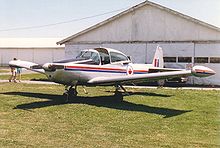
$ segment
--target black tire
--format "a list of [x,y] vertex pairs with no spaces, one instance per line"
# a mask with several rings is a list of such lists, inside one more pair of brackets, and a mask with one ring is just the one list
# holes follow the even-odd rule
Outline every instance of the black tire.
[[72,89],[69,89],[68,93],[70,98],[75,97],[76,97],[78,93],[75,89],[71,88]]
[[157,83],[159,87],[163,87],[165,84],[165,80],[158,80]]
[[63,96],[65,100],[65,103],[69,102],[69,97],[70,97],[68,93],[69,92],[65,92],[64,94],[63,92]]
[[114,96],[114,100],[118,102],[122,102],[123,100],[123,94],[120,92],[115,92]]

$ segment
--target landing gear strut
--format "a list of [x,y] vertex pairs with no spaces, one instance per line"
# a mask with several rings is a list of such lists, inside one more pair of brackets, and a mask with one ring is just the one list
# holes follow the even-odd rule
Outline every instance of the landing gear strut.
[[122,91],[126,94],[128,94],[126,90],[121,84],[116,84],[118,85],[115,85],[116,90],[115,88],[115,95],[114,93],[115,98],[119,101],[123,101],[123,95],[121,91],[118,90],[124,90]]
[[118,90],[123,90],[123,91],[126,95],[130,95],[129,94],[126,90],[121,84],[116,84],[118,85],[115,85],[116,90],[114,91],[117,92],[122,93]]
[[[66,98],[65,102],[68,102],[71,98],[76,97],[78,93],[77,90],[77,85],[73,85],[69,87],[70,86],[66,86],[65,87],[65,93],[64,91],[63,96],[67,97]],[[70,88],[68,90],[68,87]]]

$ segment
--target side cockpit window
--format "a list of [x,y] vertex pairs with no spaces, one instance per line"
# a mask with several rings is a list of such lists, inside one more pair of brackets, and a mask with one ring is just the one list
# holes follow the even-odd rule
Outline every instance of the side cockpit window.
[[114,62],[127,61],[129,60],[128,57],[120,53],[114,52],[110,52],[111,62],[113,63]]
[[97,48],[94,50],[98,51],[100,56],[101,62],[102,65],[109,64],[110,64],[110,57],[107,49],[103,48]]
[[101,52],[100,51],[101,63],[102,65],[106,64],[110,64],[110,59],[108,54]]

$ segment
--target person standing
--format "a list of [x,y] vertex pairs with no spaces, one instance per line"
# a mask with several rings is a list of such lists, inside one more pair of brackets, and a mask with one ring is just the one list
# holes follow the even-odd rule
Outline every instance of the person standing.
[[18,81],[21,82],[21,76],[22,68],[18,67],[16,69],[16,76]]
[[[17,83],[16,78],[16,68],[12,66],[10,66],[11,70],[11,75],[9,79],[9,82],[13,82],[12,81],[16,83]],[[13,58],[13,60],[18,60],[15,58]]]

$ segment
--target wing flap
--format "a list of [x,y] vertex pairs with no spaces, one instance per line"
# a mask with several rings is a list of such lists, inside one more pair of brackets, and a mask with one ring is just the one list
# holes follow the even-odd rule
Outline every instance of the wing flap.
[[135,82],[144,81],[153,81],[163,79],[167,79],[177,77],[188,76],[192,74],[191,70],[183,70],[181,71],[176,71],[166,72],[150,73],[146,74],[132,75],[119,76],[109,77],[97,77],[92,79],[87,82],[90,84],[96,84],[117,83]]

